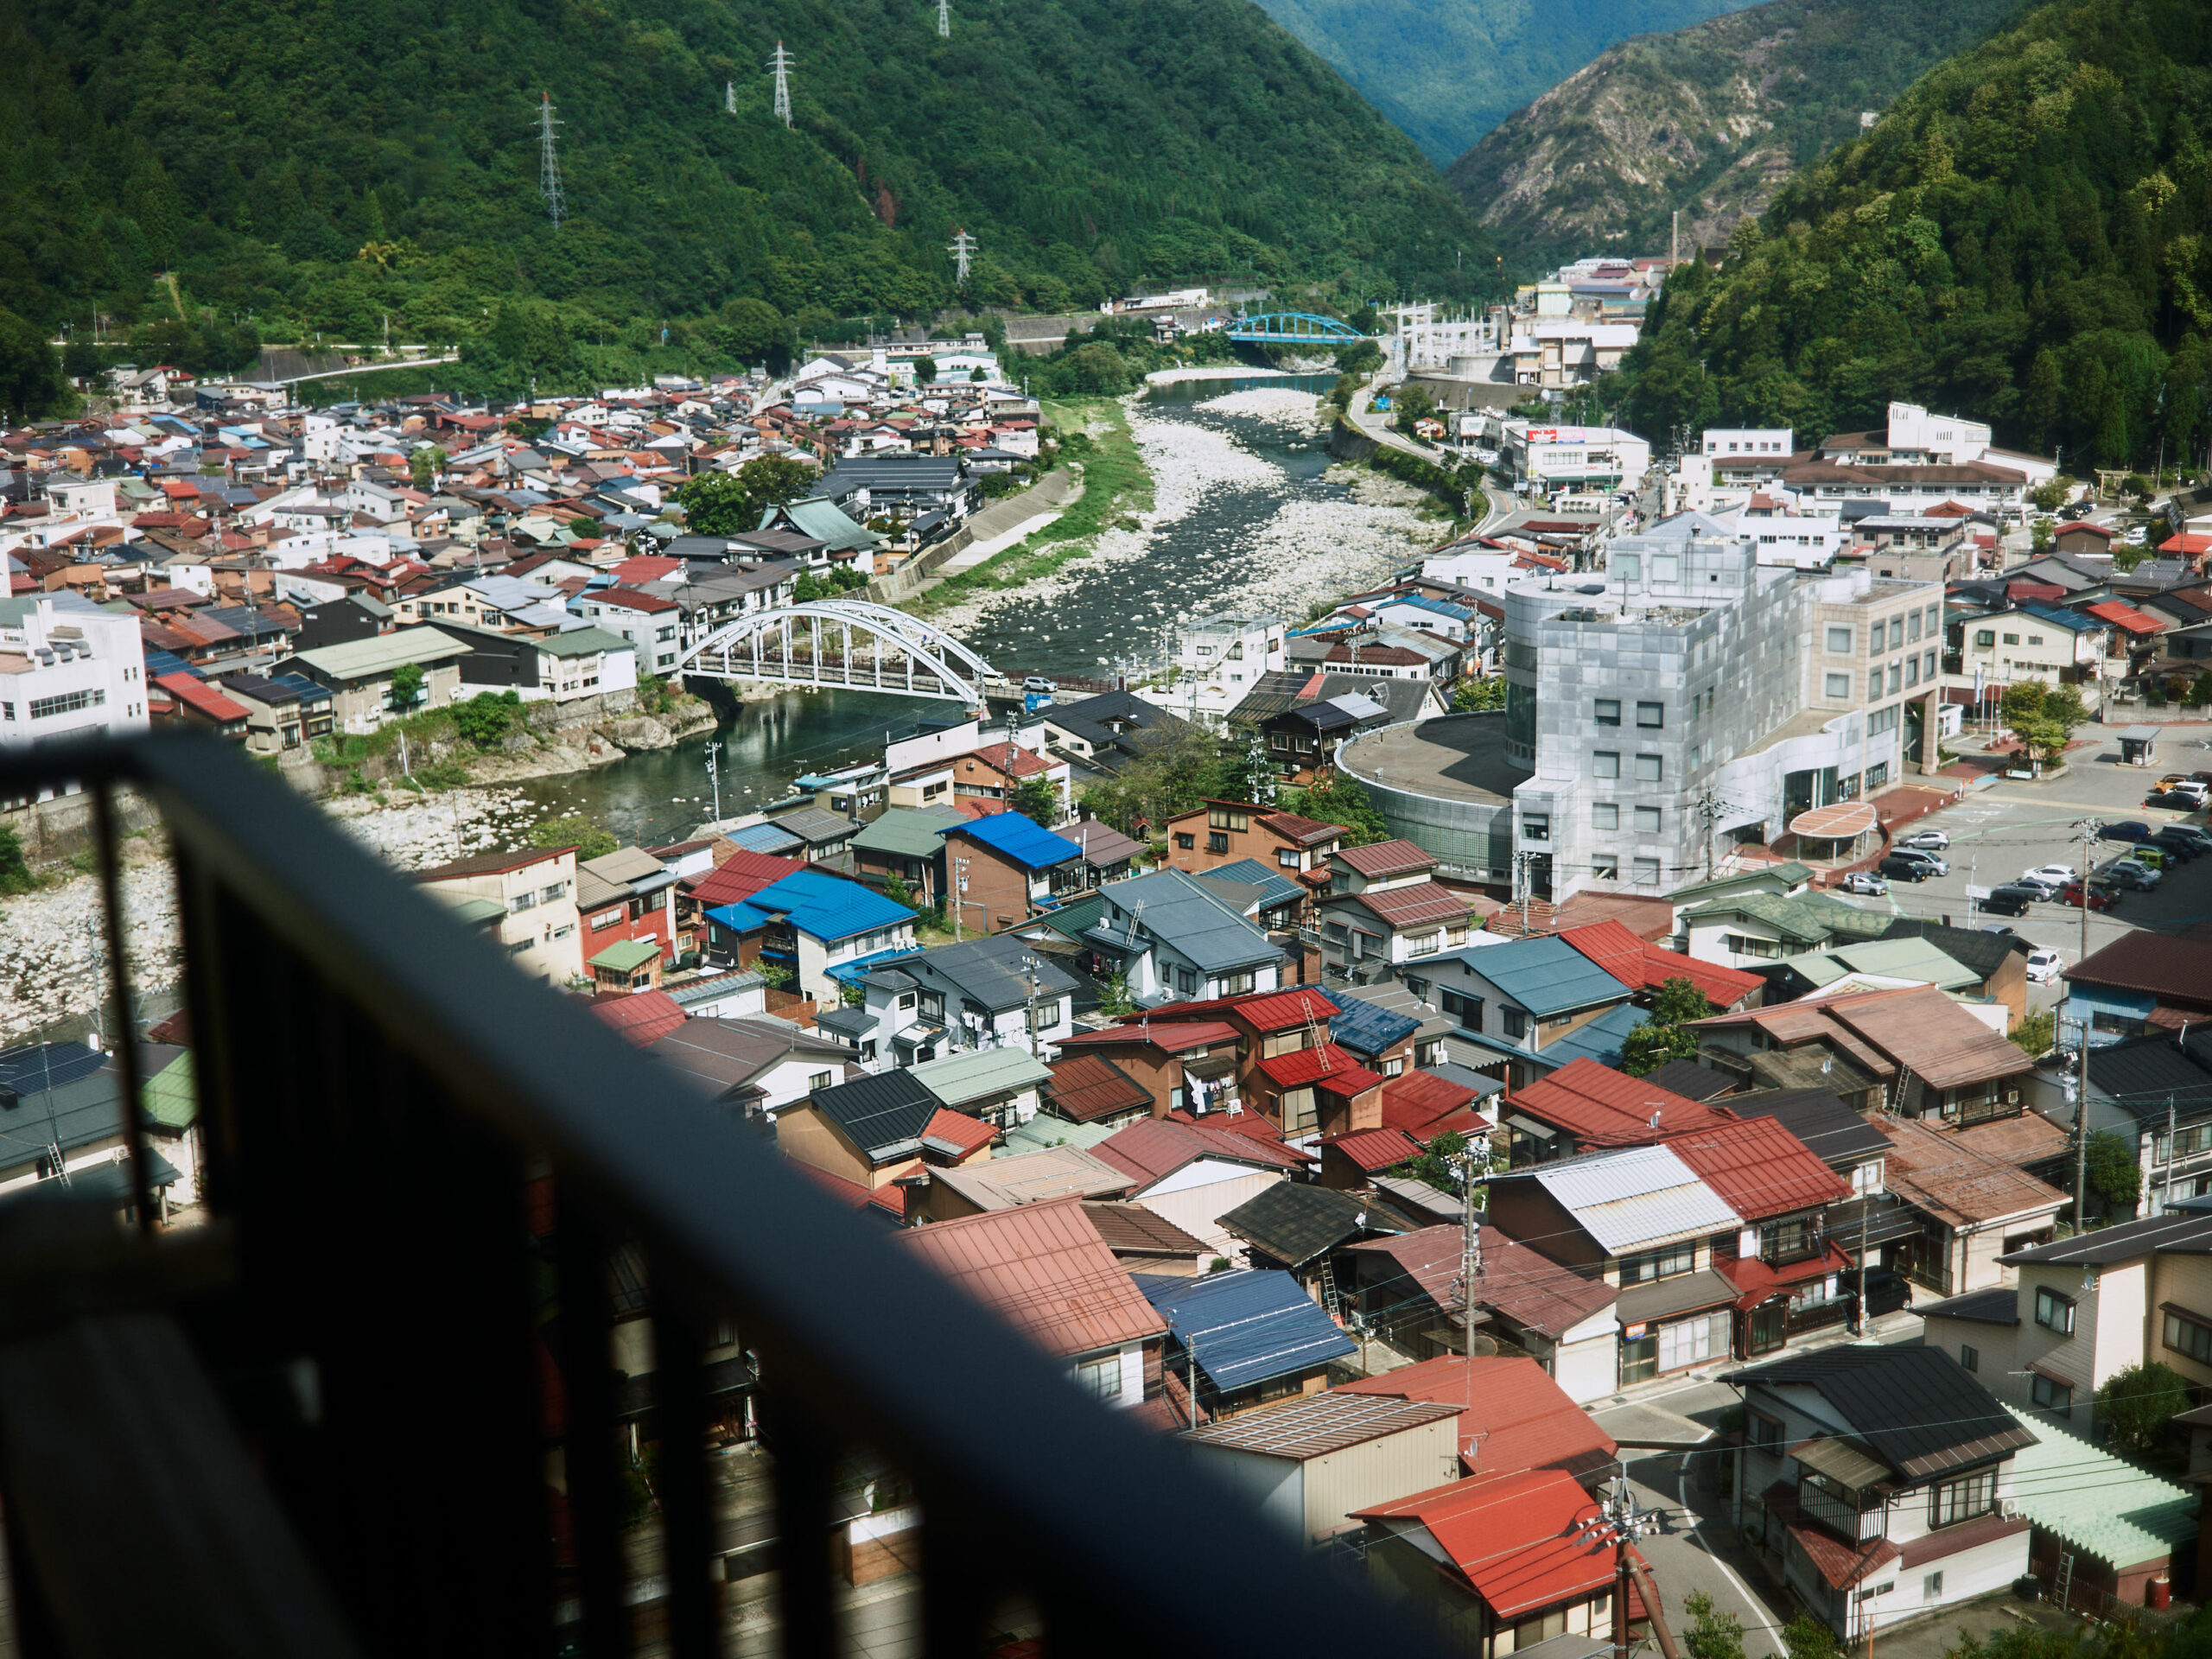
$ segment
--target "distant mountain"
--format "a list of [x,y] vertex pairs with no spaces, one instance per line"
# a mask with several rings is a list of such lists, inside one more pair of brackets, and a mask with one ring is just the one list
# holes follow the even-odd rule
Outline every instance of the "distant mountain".
[[1506,117],[1632,34],[1677,29],[1740,7],[1742,0],[1256,0],[1272,17],[1328,62],[1440,166],[1447,166]]
[[1789,181],[1762,220],[1738,226],[1720,267],[1696,264],[1673,275],[1624,365],[1620,391],[1630,426],[1654,435],[1713,424],[1789,424],[1807,435],[1876,426],[1891,398],[1992,422],[2001,442],[2053,454],[2077,477],[2092,467],[2149,469],[2160,457],[2195,472],[2212,436],[2212,148],[2203,131],[2212,96],[2212,6],[2201,0],[2058,0],[1943,63],[1898,97],[1873,128]]
[[1672,213],[1680,209],[1685,245],[1723,244],[1737,222],[1763,213],[1793,172],[1860,131],[1862,112],[1878,111],[1931,67],[1978,41],[2018,8],[2017,0],[1773,0],[1669,34],[1642,35],[1610,48],[1488,133],[1446,175],[1470,211],[1533,262],[1596,252],[1651,252],[1666,248]]
[[[24,331],[137,332],[130,349],[196,367],[251,358],[245,324],[273,340],[397,338],[480,344],[514,386],[537,373],[548,391],[588,379],[593,352],[627,353],[616,373],[754,361],[792,334],[868,315],[919,317],[961,300],[1063,312],[1147,283],[1224,278],[1322,284],[1340,294],[1469,292],[1491,277],[1488,245],[1427,160],[1315,54],[1242,0],[953,0],[950,38],[939,38],[931,0],[849,0],[832,7],[764,0],[0,0],[0,376]],[[556,231],[541,200],[537,124],[541,92],[552,94],[569,218]],[[780,40],[795,55],[791,128],[773,118],[765,60]],[[981,244],[970,284],[957,294],[947,243],[962,228]],[[0,384],[0,412],[39,400]]]

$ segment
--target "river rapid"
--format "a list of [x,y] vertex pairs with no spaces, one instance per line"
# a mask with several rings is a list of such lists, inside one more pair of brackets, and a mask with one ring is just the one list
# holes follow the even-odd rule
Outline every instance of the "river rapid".
[[[1332,376],[1200,378],[1153,387],[1128,406],[1133,435],[1153,476],[1154,505],[1131,528],[1106,529],[1092,553],[1042,581],[941,612],[931,618],[1006,672],[1108,676],[1156,667],[1172,629],[1191,617],[1239,609],[1301,619],[1312,603],[1357,590],[1404,566],[1435,536],[1409,506],[1361,500],[1332,479],[1318,401]],[[745,704],[732,726],[588,772],[531,781],[521,787],[549,812],[584,812],[627,843],[661,844],[716,815],[705,763],[710,746],[719,753],[721,815],[734,816],[785,795],[795,776],[830,770],[880,751],[887,734],[922,718],[951,715],[952,705],[850,692],[791,693]]]

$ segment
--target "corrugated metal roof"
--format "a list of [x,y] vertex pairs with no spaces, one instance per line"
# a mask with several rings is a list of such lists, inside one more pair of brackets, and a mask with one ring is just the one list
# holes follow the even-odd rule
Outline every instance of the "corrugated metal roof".
[[1088,1198],[1115,1196],[1128,1191],[1132,1178],[1077,1147],[1061,1146],[998,1157],[964,1167],[933,1170],[931,1178],[984,1211],[995,1211],[1074,1195]]
[[1077,1197],[1070,1197],[907,1230],[898,1239],[1053,1355],[1066,1356],[1089,1353],[1160,1334],[1167,1325],[1106,1246]]
[[[2040,1528],[2121,1569],[2164,1558],[2198,1531],[2199,1494],[2141,1470],[2069,1434],[2052,1433],[2015,1452],[2013,1491],[2019,1511]],[[2026,1429],[2034,1427],[2031,1415],[2008,1407],[2009,1414]]]
[[1030,869],[1043,869],[1083,857],[1082,847],[1043,828],[1022,814],[1011,810],[947,827],[944,834],[977,842]]
[[1676,1239],[1740,1228],[1744,1219],[1668,1147],[1628,1147],[1512,1174],[1535,1179],[1612,1255],[1625,1255]]
[[[1205,888],[1193,875],[1171,868],[1110,884],[1099,891],[1127,918],[1143,906],[1138,933],[1155,936],[1205,971],[1211,972],[1279,961],[1282,955],[1262,931]],[[1117,937],[1122,933],[1126,921],[1116,919],[1112,925]]]
[[1477,974],[1535,1014],[1546,1015],[1614,1001],[1625,1001],[1630,988],[1555,936],[1510,941],[1463,955],[1460,959],[1468,971]]
[[1789,1130],[1773,1117],[1757,1117],[1681,1135],[1667,1143],[1726,1203],[1748,1219],[1756,1220],[1847,1198],[1852,1189]]
[[1338,1010],[1330,1021],[1330,1038],[1363,1057],[1376,1057],[1414,1034],[1422,1022],[1413,1017],[1341,992],[1321,990]]
[[1224,1392],[1311,1368],[1357,1351],[1357,1346],[1286,1271],[1248,1269],[1194,1278],[1135,1274],[1135,1286],[1166,1319],[1169,1330],[1217,1389]]
[[915,859],[931,858],[944,851],[943,830],[968,822],[963,815],[942,808],[893,808],[864,827],[853,840],[855,850],[885,853]]
[[1584,1525],[1599,1516],[1598,1507],[1575,1479],[1560,1470],[1541,1470],[1493,1479],[1472,1478],[1359,1513],[1362,1516],[1414,1522],[1424,1528],[1499,1618],[1505,1619],[1595,1592],[1612,1584],[1616,1572],[1615,1550],[1604,1534]]
[[[1792,1355],[1725,1375],[1720,1380],[1738,1386],[1802,1383],[1815,1388],[1871,1452],[1913,1483],[2034,1444],[2037,1437],[2010,1414],[1973,1376],[1938,1348],[1864,1344]],[[2065,1436],[2069,1449],[2078,1453],[2082,1445]]]
[[1303,1461],[1458,1416],[1457,1406],[1389,1397],[1331,1392],[1288,1402],[1266,1411],[1244,1413],[1227,1421],[1193,1430],[1184,1437],[1192,1443],[1294,1461]]
[[468,654],[471,647],[429,626],[419,626],[300,652],[291,659],[335,678],[355,678],[388,672],[407,664],[430,664]]
[[818,939],[833,942],[861,933],[912,924],[915,912],[856,882],[808,867],[753,893],[743,904],[708,912],[709,916],[739,930],[753,924],[753,918],[731,914],[744,908],[765,914],[786,916],[796,929]]
[[949,1106],[957,1106],[989,1096],[1033,1088],[1050,1080],[1052,1073],[1043,1062],[1022,1049],[1003,1046],[957,1053],[909,1068],[909,1074]]

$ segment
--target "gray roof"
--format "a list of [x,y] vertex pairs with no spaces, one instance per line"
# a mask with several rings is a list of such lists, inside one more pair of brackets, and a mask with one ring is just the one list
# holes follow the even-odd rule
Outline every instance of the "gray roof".
[[860,826],[846,816],[819,808],[809,808],[773,816],[768,822],[800,838],[810,846],[851,839]]
[[1281,954],[1261,930],[1193,876],[1181,870],[1166,869],[1112,883],[1100,890],[1126,913],[1144,906],[1140,926],[1205,970],[1227,969],[1278,961]]
[[1023,940],[1012,935],[997,935],[930,949],[916,957],[903,958],[899,965],[905,971],[939,976],[985,1008],[995,1012],[1022,1006],[1030,994],[1029,974],[1034,971],[1039,997],[1053,998],[1077,988],[1077,982]]
[[717,1096],[746,1084],[771,1066],[795,1053],[830,1060],[853,1058],[854,1050],[842,1043],[828,1039],[785,1020],[766,1017],[691,1019],[647,1047],[647,1052],[702,1086],[709,1096]]
[[2115,1264],[2152,1254],[2212,1255],[2212,1215],[2183,1212],[2147,1217],[2003,1255],[1999,1262],[2009,1265],[2052,1263],[2097,1266]]
[[944,851],[941,829],[969,822],[965,815],[947,808],[912,808],[891,807],[860,831],[852,842],[855,850],[887,853],[915,859],[932,859]]
[[2005,1285],[1983,1288],[1915,1307],[1914,1311],[1923,1318],[1945,1318],[1970,1322],[2005,1325],[2018,1325],[2018,1286]]
[[1872,1454],[1913,1483],[1999,1458],[2020,1446],[2037,1443],[2037,1436],[2018,1423],[1978,1381],[1939,1349],[1865,1344],[1802,1353],[1726,1374],[1720,1379],[1740,1387],[1754,1383],[1811,1385]]
[[835,1122],[860,1150],[878,1160],[919,1147],[923,1130],[942,1105],[938,1097],[909,1071],[895,1071],[861,1077],[815,1091],[812,1103]]
[[2180,1121],[2194,1122],[2212,1113],[2212,1031],[2201,1027],[2183,1034],[2163,1030],[2090,1049],[2088,1065],[2091,1088],[2147,1126],[2162,1127],[2170,1099]]

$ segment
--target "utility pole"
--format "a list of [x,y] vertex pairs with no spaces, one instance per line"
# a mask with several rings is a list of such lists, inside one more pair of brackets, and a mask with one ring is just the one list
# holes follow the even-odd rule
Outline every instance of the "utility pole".
[[2077,1103],[2075,1133],[2075,1231],[2077,1236],[2085,1230],[2088,1087],[2089,1020],[2086,1017],[2077,1024]]
[[1470,1361],[1476,1357],[1476,1299],[1483,1272],[1480,1235],[1480,1217],[1476,1206],[1478,1157],[1486,1162],[1487,1145],[1484,1142],[1482,1153],[1477,1152],[1478,1142],[1470,1139],[1464,1154],[1462,1299],[1465,1325],[1465,1355]]
[[2166,1100],[2165,1172],[2164,1185],[2161,1208],[2163,1212],[2171,1212],[2172,1205],[2174,1173],[2174,1164],[2176,1160],[2176,1106],[2174,1096],[2170,1092]]
[[968,887],[967,868],[969,861],[963,856],[953,860],[955,873],[955,889],[952,904],[954,928],[957,944],[963,941],[962,912],[965,904],[964,895]]
[[1858,1299],[1856,1310],[1860,1336],[1865,1334],[1868,1322],[1866,1313],[1866,1258],[1872,1193],[1862,1191],[1859,1195],[1861,1224],[1857,1267],[1858,1272]]
[[719,823],[721,820],[719,786],[719,750],[717,745],[710,742],[705,751],[705,764],[713,793],[714,822]]
[[772,114],[789,129],[793,124],[788,82],[788,72],[796,61],[779,40],[769,62],[774,79]]
[[557,118],[548,92],[542,92],[539,125],[541,146],[541,192],[552,227],[557,232],[566,212],[566,208],[556,152],[556,130],[562,124]]
[[1026,1013],[1029,1043],[1033,1058],[1039,1057],[1039,1044],[1036,1022],[1039,991],[1038,969],[1037,958],[1026,955],[1022,959],[1027,985]]
[[2080,909],[2080,943],[2076,961],[2085,960],[2088,954],[2088,925],[2090,914],[2089,889],[2096,835],[2094,823],[2085,821],[2082,825],[2084,849],[2084,861],[2080,873],[2081,899]]

